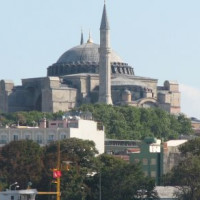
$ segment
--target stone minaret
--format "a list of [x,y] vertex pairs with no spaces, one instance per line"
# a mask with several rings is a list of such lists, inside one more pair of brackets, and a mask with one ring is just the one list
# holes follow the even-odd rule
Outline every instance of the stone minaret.
[[107,17],[106,6],[104,2],[104,4],[103,13],[101,22],[100,31],[100,39],[99,58],[99,103],[112,104],[111,93],[111,68],[110,57],[111,53],[110,42],[110,29]]
[[83,45],[84,43],[83,32],[81,28],[81,38],[80,45]]

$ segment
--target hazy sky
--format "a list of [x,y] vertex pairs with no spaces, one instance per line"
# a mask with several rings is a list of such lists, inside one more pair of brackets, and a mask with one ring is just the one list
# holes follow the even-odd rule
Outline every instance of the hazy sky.
[[[111,43],[112,47],[122,58],[125,62],[134,67],[135,75],[150,77],[159,79],[159,84],[162,85],[165,80],[176,80],[180,83],[180,87],[182,92],[182,111],[190,116],[200,117],[200,108],[199,104],[200,100],[200,28],[199,24],[200,18],[200,0],[107,0],[107,9],[111,30]],[[67,50],[79,44],[80,38],[81,26],[83,30],[86,42],[90,29],[94,43],[99,43],[99,29],[103,5],[103,0],[15,0],[1,0],[0,13],[0,79],[8,79],[13,80],[16,84],[20,84],[22,78],[41,77],[46,76],[46,68],[57,61],[60,56]]]

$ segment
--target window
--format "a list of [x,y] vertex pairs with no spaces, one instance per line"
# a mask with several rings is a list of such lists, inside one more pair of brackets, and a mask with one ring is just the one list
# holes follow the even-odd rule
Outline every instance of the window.
[[1,144],[6,144],[7,142],[7,136],[5,135],[1,135],[0,145]]
[[13,135],[13,139],[14,141],[18,141],[19,140],[18,135]]
[[61,140],[66,139],[66,135],[61,135],[60,137],[62,138],[60,138]]
[[54,135],[49,135],[48,142],[50,142],[54,141]]
[[38,144],[42,144],[42,135],[37,135],[37,137],[36,141]]
[[58,123],[58,127],[60,128],[63,128],[63,123]]
[[25,135],[25,139],[28,140],[32,139],[31,138],[31,136],[29,135]]
[[148,176],[148,172],[146,171],[144,171],[144,176]]
[[138,159],[134,159],[134,160],[135,163],[139,163],[141,161]]
[[76,121],[72,122],[74,121],[70,121],[68,124],[68,128],[78,128],[78,122]]
[[154,178],[156,177],[156,171],[151,171],[151,177]]
[[156,165],[156,159],[151,159],[151,165]]
[[148,159],[144,158],[143,159],[142,163],[143,161],[143,165],[148,165]]

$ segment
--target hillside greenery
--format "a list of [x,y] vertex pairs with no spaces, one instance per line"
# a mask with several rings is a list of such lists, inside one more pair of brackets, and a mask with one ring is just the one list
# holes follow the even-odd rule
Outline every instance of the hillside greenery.
[[105,127],[105,130],[107,138],[126,139],[143,139],[146,137],[154,137],[167,140],[168,139],[175,139],[182,135],[188,135],[192,133],[192,128],[190,119],[186,118],[183,114],[179,114],[178,116],[172,115],[167,112],[157,108],[140,108],[128,106],[116,106],[97,104],[85,104],[80,107],[79,110],[84,111],[88,111],[92,112],[94,119],[98,121],[102,122]]
[[45,117],[48,120],[55,120],[59,118],[62,118],[62,115],[65,113],[61,111],[54,113],[45,113],[37,111],[33,111],[27,112],[21,111],[23,112],[7,113],[0,113],[0,125],[3,126],[21,125],[22,126],[38,126],[39,122]]
[[[157,108],[140,108],[128,106],[115,106],[99,104],[86,104],[74,110],[85,111],[90,111],[93,115],[94,120],[102,122],[105,128],[106,137],[116,139],[143,139],[146,137],[154,137],[166,140],[169,139],[175,139],[182,135],[188,135],[192,133],[192,128],[190,119],[186,118],[182,113],[177,116],[169,114],[169,113]],[[30,112],[2,113],[0,115],[0,124],[3,126],[7,125],[10,126],[14,124],[24,125],[31,126],[37,126],[40,120],[45,116],[47,120],[52,119],[56,119],[61,118],[64,112],[50,113],[44,113],[36,111],[32,111]]]

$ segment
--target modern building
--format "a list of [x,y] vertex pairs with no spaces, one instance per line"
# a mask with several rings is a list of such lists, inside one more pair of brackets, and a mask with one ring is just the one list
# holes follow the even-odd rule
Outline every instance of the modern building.
[[25,128],[27,127],[19,128],[4,128],[0,129],[0,147],[12,141],[25,140],[32,140],[43,146],[55,141],[70,138],[77,138],[85,140],[90,140],[94,142],[97,149],[99,153],[100,154],[104,153],[104,130],[102,125],[92,120],[88,120],[82,119],[79,117],[74,117],[63,120],[63,124],[67,127],[57,126],[52,127],[48,128],[45,128],[45,126],[42,128]]
[[161,143],[161,140],[154,138],[146,138],[142,141],[134,140],[125,140],[105,139],[105,152],[114,156],[122,159],[130,163],[140,163],[143,171],[145,175],[150,177],[155,178],[157,186],[164,184],[164,180],[163,180],[162,176],[167,173],[175,166],[180,162],[182,158],[179,149],[180,145],[183,145],[188,140],[170,140],[166,142]]
[[161,184],[161,178],[163,174],[163,150],[161,142],[162,141],[155,138],[146,138],[142,141],[136,140],[124,140],[106,139],[105,142],[105,151],[107,154],[111,154],[126,161],[130,163],[140,163],[140,164],[145,175],[150,177],[155,178],[157,184]]
[[108,19],[108,15],[106,9],[106,5],[104,5],[100,28],[100,44],[95,44],[90,36],[86,43],[83,42],[83,35],[81,35],[81,41],[80,45],[74,47],[64,52],[56,62],[47,68],[47,76],[43,77],[22,79],[22,85],[16,87],[12,81],[4,80],[0,80],[0,111],[4,112],[27,111],[36,110],[44,112],[56,112],[60,110],[66,111],[85,103],[97,103],[95,102],[118,105],[128,105],[140,107],[158,107],[172,113],[176,114],[181,111],[180,104],[180,99],[179,84],[175,81],[165,81],[163,86],[158,86],[158,80],[153,78],[145,77],[136,75],[134,68],[123,60],[112,48],[110,44],[110,27]]
[[150,177],[155,178],[156,184],[161,184],[161,178],[163,174],[163,153],[162,149],[161,140],[159,140],[155,138],[147,138],[141,143],[140,147],[140,151],[139,152],[135,152],[130,154],[130,162],[133,163],[140,163],[142,167],[143,171],[145,175]]

